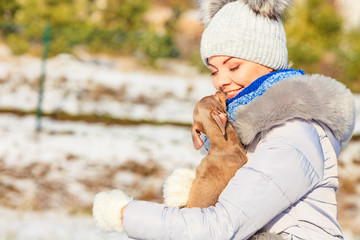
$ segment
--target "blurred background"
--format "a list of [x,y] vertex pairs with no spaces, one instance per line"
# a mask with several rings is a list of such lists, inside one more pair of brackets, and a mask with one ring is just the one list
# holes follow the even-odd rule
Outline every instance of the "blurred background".
[[[103,233],[95,227],[91,212],[93,197],[97,192],[120,188],[137,199],[162,202],[162,186],[167,176],[177,167],[196,167],[205,153],[193,149],[190,134],[193,107],[200,98],[213,92],[209,72],[202,63],[199,52],[199,45],[203,27],[199,20],[199,15],[195,0],[0,0],[0,235],[0,240],[81,239],[128,239],[123,233]],[[297,0],[284,21],[288,41],[289,59],[294,69],[302,69],[308,73],[320,73],[335,78],[345,84],[355,94],[358,112],[360,108],[360,6],[356,0]],[[345,239],[360,239],[360,118],[358,114],[353,138],[345,145],[339,159],[339,175],[340,189],[337,196],[339,207],[339,221],[344,231]]]

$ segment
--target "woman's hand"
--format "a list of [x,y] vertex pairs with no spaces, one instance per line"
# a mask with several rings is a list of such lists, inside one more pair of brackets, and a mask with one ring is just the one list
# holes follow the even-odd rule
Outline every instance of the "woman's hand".
[[164,204],[171,207],[181,207],[185,206],[188,200],[191,187],[192,183],[196,176],[196,169],[179,168],[179,169],[174,170],[172,174],[166,179],[163,190]]
[[119,190],[113,190],[108,192],[101,192],[95,195],[93,207],[93,216],[95,220],[96,224],[101,230],[106,231],[111,231],[124,232],[123,225],[123,218],[122,214],[126,206],[132,199],[132,198],[127,195]]

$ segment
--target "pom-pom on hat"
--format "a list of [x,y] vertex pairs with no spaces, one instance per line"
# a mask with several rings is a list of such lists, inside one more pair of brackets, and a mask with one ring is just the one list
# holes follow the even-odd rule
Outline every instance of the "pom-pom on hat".
[[285,10],[292,4],[292,0],[199,0],[201,15],[201,19],[205,26],[205,29],[202,36],[200,49],[202,58],[206,66],[208,58],[218,55],[223,55],[235,57],[255,62],[276,70],[287,69],[288,56],[286,42],[286,37],[283,25],[281,21]]

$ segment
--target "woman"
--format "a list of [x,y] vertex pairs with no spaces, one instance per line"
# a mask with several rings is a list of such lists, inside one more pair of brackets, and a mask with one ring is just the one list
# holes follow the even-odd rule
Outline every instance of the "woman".
[[288,68],[287,63],[286,37],[280,18],[283,11],[291,1],[212,0],[203,2],[201,6],[203,22],[206,26],[201,40],[201,52],[203,60],[212,73],[213,86],[227,95],[229,116],[247,150],[248,163],[238,171],[220,196],[216,207],[183,209],[142,201],[134,201],[121,191],[104,192],[97,195],[94,202],[94,216],[99,226],[105,230],[125,231],[129,237],[144,239],[247,239],[259,230],[273,233],[284,239],[343,239],[342,232],[337,220],[337,207],[335,193],[338,187],[337,172],[337,158],[340,153],[342,144],[351,138],[355,120],[354,101],[351,92],[340,83],[330,78],[319,75],[307,75],[303,72]]

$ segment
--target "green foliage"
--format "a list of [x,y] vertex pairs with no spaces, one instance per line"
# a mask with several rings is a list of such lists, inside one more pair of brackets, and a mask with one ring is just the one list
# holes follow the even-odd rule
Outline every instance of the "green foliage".
[[29,44],[25,39],[21,38],[14,34],[8,34],[6,38],[6,40],[9,46],[12,50],[14,54],[19,55],[24,53],[27,52],[28,48],[29,48]]
[[298,3],[294,8],[295,10],[290,19],[284,24],[286,29],[287,37],[288,41],[289,59],[294,62],[295,66],[299,66],[312,72],[318,69],[316,65],[321,61],[321,59],[325,52],[330,50],[338,45],[338,36],[340,35],[341,27],[341,19],[337,16],[334,8],[329,4],[321,0],[308,0]]
[[11,37],[7,38],[12,41],[11,45],[16,48],[13,52],[22,52],[24,47],[25,49],[28,47],[25,47],[24,43],[21,43],[21,46],[16,46],[16,43],[13,41],[20,41],[22,40],[17,40],[15,39],[16,37],[12,35],[13,34],[17,32],[18,27],[19,26],[15,25],[14,17],[19,8],[19,6],[15,0],[1,0],[0,3],[0,26],[1,32],[5,34],[6,35],[11,34],[11,35]]
[[341,71],[342,75],[338,78],[343,82],[355,92],[360,93],[360,36],[360,32],[355,30],[354,30],[342,36],[337,53],[337,64]]
[[0,21],[1,25],[12,23],[13,20],[16,13],[19,8],[19,4],[14,0],[1,0],[0,3]]
[[156,65],[156,61],[158,58],[173,57],[177,57],[179,54],[178,50],[174,47],[171,36],[167,35],[163,36],[160,36],[154,32],[145,32],[145,33],[138,36],[139,40],[139,46],[138,50],[142,51],[145,55],[147,60],[150,64],[155,66]]
[[[149,0],[111,0],[103,1],[103,5],[99,7],[99,1],[87,0],[3,0],[0,4],[0,11],[3,15],[12,9],[13,22],[9,24],[10,28],[6,31],[3,27],[0,33],[16,54],[21,54],[25,52],[37,53],[32,46],[41,44],[42,40],[43,28],[47,22],[51,24],[51,33],[50,56],[63,52],[72,52],[78,45],[85,46],[90,52],[101,52],[127,54],[132,54],[140,51],[152,65],[158,58],[169,57],[176,57],[180,53],[175,48],[173,43],[174,31],[173,23],[170,23],[166,26],[168,30],[165,35],[160,35],[154,32],[151,27],[144,23],[144,15],[149,10],[150,4]],[[7,2],[12,3],[4,6]]]
[[193,66],[197,67],[199,71],[199,72],[204,73],[208,73],[210,76],[210,71],[207,66],[206,66],[202,60],[201,55],[199,49],[198,51],[194,51],[190,56],[189,59],[189,63]]
[[103,10],[104,16],[104,26],[108,29],[117,29],[123,31],[129,32],[133,32],[138,30],[144,27],[144,21],[143,16],[145,12],[149,9],[149,0],[112,0],[107,2],[107,7]]
[[308,20],[311,25],[315,27],[319,35],[327,37],[328,40],[330,36],[331,37],[336,37],[340,32],[342,23],[340,17],[336,13],[335,9],[329,2],[321,0],[308,0],[306,8],[308,11]]
[[[159,58],[184,57],[174,43],[177,33],[176,25],[181,13],[190,8],[196,7],[193,0],[179,1],[175,0],[33,0],[0,0],[0,37],[8,44],[15,54],[22,54],[28,52],[41,55],[42,38],[44,27],[47,22],[51,24],[50,56],[65,52],[72,52],[77,46],[81,46],[94,53],[100,52],[114,54],[130,54],[138,57],[147,64],[156,66]],[[343,23],[331,1],[315,0],[295,1],[297,2],[291,9],[290,16],[284,23],[287,35],[289,58],[294,64],[293,68],[302,69],[309,73],[317,72],[336,78],[344,83],[355,92],[360,92],[360,30],[344,31],[342,27]],[[160,33],[149,23],[145,21],[145,14],[156,4],[173,8],[173,16],[165,25],[165,32]],[[199,67],[202,73],[205,69],[198,50],[186,55],[187,59],[191,64]]]
[[309,73],[321,73],[336,78],[345,84],[355,92],[360,92],[360,71],[358,66],[360,66],[360,34],[358,30],[350,33],[345,32],[342,28],[343,23],[335,8],[329,1],[317,0],[298,1],[293,10],[291,16],[284,24],[286,30],[287,36],[289,56],[289,60],[294,63],[293,67],[298,69],[300,68]]

